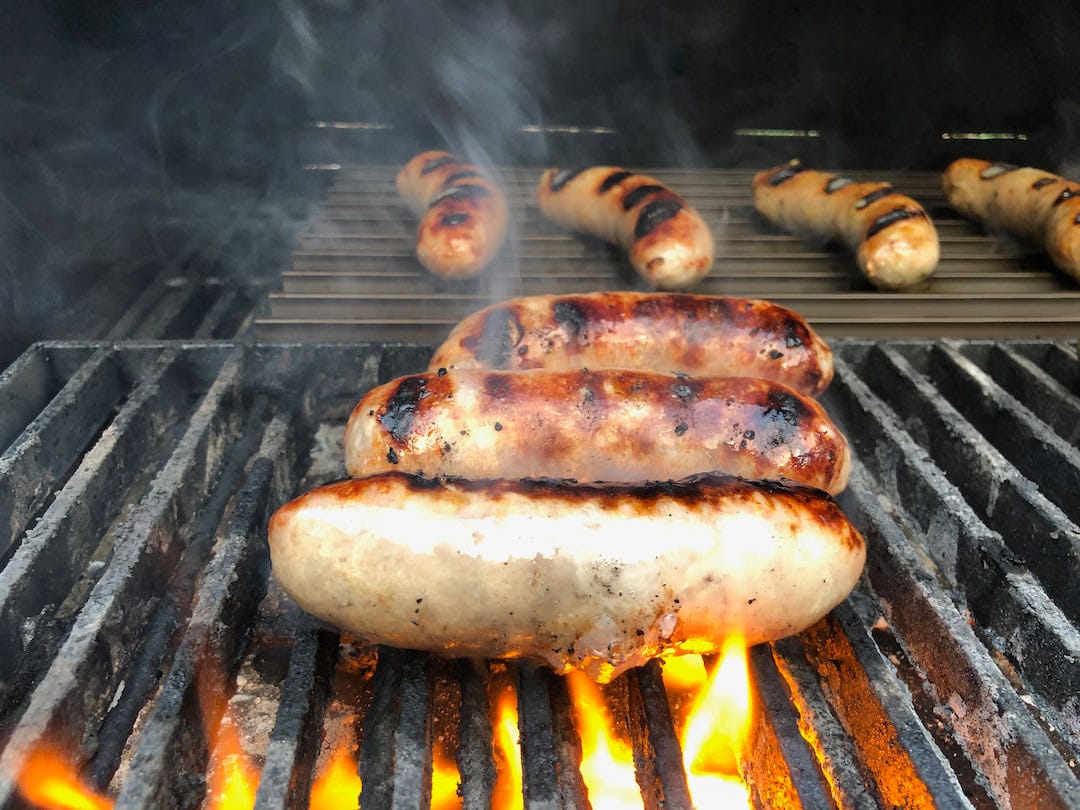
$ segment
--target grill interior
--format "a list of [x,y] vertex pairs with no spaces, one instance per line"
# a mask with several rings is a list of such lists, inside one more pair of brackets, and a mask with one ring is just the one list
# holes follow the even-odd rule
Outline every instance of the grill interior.
[[[1080,325],[1080,288],[1042,256],[1002,235],[986,234],[947,207],[936,172],[846,172],[858,180],[886,179],[924,205],[933,218],[942,242],[940,268],[928,282],[904,293],[875,292],[859,274],[851,257],[839,248],[807,242],[771,227],[752,210],[751,170],[660,169],[647,170],[687,198],[701,212],[717,239],[716,268],[693,292],[767,298],[796,310],[826,336],[923,337],[1077,336]],[[328,341],[389,340],[440,341],[462,315],[514,295],[640,288],[639,280],[619,252],[602,243],[569,234],[541,217],[533,198],[540,169],[516,168],[499,171],[516,227],[502,256],[480,279],[449,283],[426,272],[414,257],[415,219],[398,199],[393,181],[398,166],[353,166],[333,171],[328,191],[285,272],[255,324],[259,339]]]
[[[281,594],[269,575],[264,526],[273,508],[304,489],[343,475],[339,439],[352,404],[371,386],[426,365],[428,345],[133,343],[38,343],[0,377],[0,520],[6,529],[0,581],[0,709],[0,807],[20,806],[11,780],[35,742],[46,739],[67,753],[90,783],[114,794],[120,808],[200,806],[212,737],[226,709],[206,709],[199,696],[226,695],[232,723],[259,770],[257,807],[301,807],[332,742],[346,734],[358,740],[364,808],[427,808],[433,750],[457,757],[465,808],[489,807],[495,768],[488,711],[493,688],[508,681],[517,685],[527,808],[586,808],[577,762],[580,749],[563,680],[532,664],[450,661],[399,650],[371,649],[314,623]],[[1043,341],[873,341],[836,339],[837,375],[823,402],[853,443],[858,461],[842,505],[870,543],[866,575],[850,599],[802,635],[753,649],[751,659],[758,713],[742,768],[758,806],[1078,807],[1080,640],[1078,630],[1080,365],[1075,344]],[[604,690],[618,723],[631,736],[646,808],[691,806],[659,665],[654,663],[619,679]]]

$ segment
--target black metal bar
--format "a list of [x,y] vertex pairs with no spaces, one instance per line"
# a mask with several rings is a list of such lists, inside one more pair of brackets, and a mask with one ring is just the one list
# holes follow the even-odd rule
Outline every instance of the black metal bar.
[[463,801],[463,810],[489,810],[496,776],[493,754],[493,736],[486,690],[487,673],[477,662],[466,659],[459,662],[461,686],[461,717],[459,727],[459,744],[457,752],[457,763],[461,777],[460,791]]
[[518,705],[523,775],[524,810],[563,810],[558,789],[558,762],[549,693],[550,687],[550,670],[528,663],[522,663],[518,671]]
[[654,660],[635,670],[630,676],[633,682],[629,690],[631,739],[635,746],[635,758],[646,809],[661,808],[668,810],[694,810],[683,765],[682,751],[676,732],[659,662]]

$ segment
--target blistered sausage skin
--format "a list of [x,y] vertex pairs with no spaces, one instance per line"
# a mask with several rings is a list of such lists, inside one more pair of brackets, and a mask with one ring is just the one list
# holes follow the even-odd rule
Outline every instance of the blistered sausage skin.
[[416,246],[418,259],[431,273],[448,278],[463,278],[478,274],[494,260],[506,237],[508,212],[504,196],[500,188],[475,166],[461,161],[446,151],[429,151],[415,155],[399,172],[395,181],[398,193],[409,208],[420,218]]
[[779,227],[800,235],[811,235],[844,243],[854,253],[859,270],[876,288],[901,289],[925,281],[936,270],[940,255],[939,239],[932,221],[920,204],[913,199],[897,192],[886,182],[856,182],[839,175],[806,169],[797,160],[757,173],[753,180],[753,197],[756,210]]
[[627,368],[702,376],[755,376],[776,381],[817,397],[833,378],[833,359],[829,347],[800,316],[788,309],[763,300],[671,293],[600,292],[580,295],[543,295],[514,299],[488,307],[464,318],[435,352],[428,369],[465,368],[577,370],[583,368]]
[[322,486],[281,507],[271,519],[268,534],[275,579],[303,609],[334,625],[378,643],[457,656],[526,657],[546,662],[560,672],[581,669],[601,682],[657,656],[718,651],[726,637],[737,631],[752,645],[796,633],[818,620],[846,597],[858,579],[866,557],[863,539],[828,495],[813,490],[705,474],[676,483],[599,486],[552,481],[473,481],[432,479],[389,473]]
[[392,470],[426,475],[471,478],[572,478],[582,481],[628,481],[677,479],[700,472],[715,471],[751,479],[782,478],[837,494],[846,486],[850,471],[849,445],[818,403],[783,385],[758,378],[734,377],[693,378],[626,370],[508,372],[481,370],[455,370],[404,376],[369,391],[354,408],[344,436],[346,468],[354,477]]
[[950,163],[943,175],[943,188],[950,205],[962,215],[993,228],[1002,229],[1030,242],[1046,251],[1056,267],[1080,282],[1080,185],[1041,169],[963,158]]
[[538,205],[543,215],[573,231],[595,236],[626,249],[632,266],[652,287],[660,289],[686,289],[700,281],[711,269],[714,259],[714,241],[708,226],[688,203],[655,178],[611,166],[544,171],[537,188]]

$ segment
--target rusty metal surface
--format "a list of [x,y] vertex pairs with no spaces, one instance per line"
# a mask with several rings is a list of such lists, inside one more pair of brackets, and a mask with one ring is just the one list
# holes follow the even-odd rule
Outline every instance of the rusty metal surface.
[[[926,206],[940,232],[942,260],[931,280],[906,292],[877,292],[860,276],[851,257],[839,247],[811,243],[773,228],[752,210],[750,170],[666,170],[649,171],[686,197],[706,219],[718,241],[715,269],[693,292],[768,298],[799,311],[825,335],[875,337],[1074,337],[1080,334],[1080,287],[1037,252],[1003,235],[986,234],[947,207],[936,174],[928,172],[845,172],[856,179],[885,179]],[[269,295],[266,312],[255,319],[258,339],[318,341],[391,340],[439,341],[463,315],[492,302],[516,295],[642,288],[622,254],[605,244],[570,234],[542,218],[533,200],[539,168],[506,168],[499,173],[515,221],[509,243],[496,263],[478,279],[455,283],[438,279],[424,270],[413,255],[414,218],[398,199],[393,186],[395,166],[354,166],[335,171],[322,206],[294,253],[292,267],[282,274],[279,290]]]

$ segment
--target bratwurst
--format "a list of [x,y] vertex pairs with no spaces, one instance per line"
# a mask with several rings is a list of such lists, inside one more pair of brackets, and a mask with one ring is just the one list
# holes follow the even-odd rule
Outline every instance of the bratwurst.
[[629,255],[631,265],[655,289],[685,289],[694,285],[708,273],[714,261],[714,241],[708,226],[687,202],[654,178],[611,165],[544,171],[537,188],[537,201],[543,215],[573,231],[598,237],[623,248]]
[[851,466],[847,442],[818,402],[776,382],[748,377],[691,378],[623,369],[513,372],[466,369],[404,376],[369,391],[353,410],[344,437],[346,467],[353,477],[391,470],[427,475],[472,478],[572,478],[582,481],[634,481],[681,478],[695,473],[715,471],[747,478],[782,478],[837,494],[846,486]]
[[400,473],[387,473],[323,486],[283,506],[270,520],[269,539],[275,578],[298,605],[314,615],[373,642],[458,656],[527,657],[544,661],[561,673],[578,667],[602,683],[657,656],[718,651],[726,637],[737,631],[751,645],[800,632],[844,599],[856,583],[865,562],[865,542],[832,499],[817,490],[706,474],[663,484],[590,485],[556,481],[471,481],[423,478]]
[[542,295],[513,299],[483,309],[461,320],[434,354],[428,369],[463,368],[578,370],[582,368],[627,368],[702,376],[755,376],[779,382],[814,397],[824,391],[834,375],[831,349],[797,313],[766,300],[669,293],[599,292],[579,295]]

